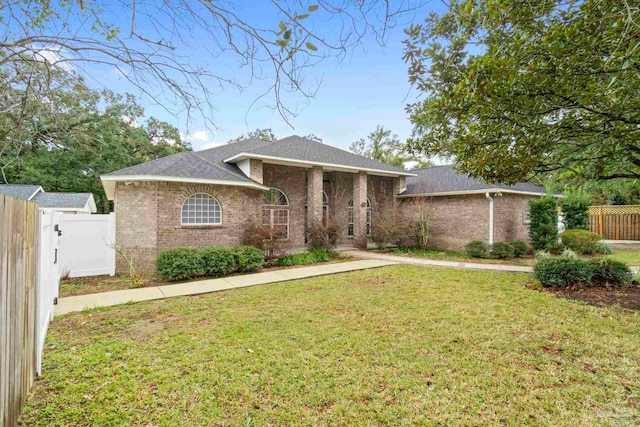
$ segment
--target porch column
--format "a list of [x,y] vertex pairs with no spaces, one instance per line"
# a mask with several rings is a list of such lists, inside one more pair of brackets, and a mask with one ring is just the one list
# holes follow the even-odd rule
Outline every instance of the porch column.
[[393,179],[393,194],[394,196],[398,195],[402,193],[406,190],[406,176],[400,176],[398,177]]
[[367,202],[367,176],[366,172],[360,172],[353,177],[353,219],[354,243],[356,247],[363,249],[367,249],[367,226],[366,222]]
[[307,228],[322,224],[323,192],[323,168],[318,166],[313,166],[307,173]]

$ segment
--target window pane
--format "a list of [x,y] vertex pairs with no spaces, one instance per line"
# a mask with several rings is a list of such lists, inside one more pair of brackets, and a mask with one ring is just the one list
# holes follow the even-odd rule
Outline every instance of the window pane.
[[222,213],[220,204],[217,200],[208,194],[200,193],[196,193],[184,201],[181,212],[181,224],[221,224]]

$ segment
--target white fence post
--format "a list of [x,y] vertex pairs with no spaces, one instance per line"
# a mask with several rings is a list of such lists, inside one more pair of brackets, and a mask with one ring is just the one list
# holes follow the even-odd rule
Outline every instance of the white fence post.
[[44,345],[49,323],[53,319],[54,311],[54,304],[55,300],[58,296],[60,275],[58,260],[60,254],[59,247],[59,225],[62,214],[58,212],[48,211],[40,211],[41,218],[39,231],[40,235],[39,272],[37,284],[37,314],[36,371],[38,375],[41,375],[42,369],[42,358]]

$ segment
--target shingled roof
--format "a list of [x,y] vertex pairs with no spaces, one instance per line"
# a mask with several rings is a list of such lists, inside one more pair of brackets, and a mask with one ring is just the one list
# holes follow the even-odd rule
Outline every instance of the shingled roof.
[[439,166],[421,169],[413,170],[417,176],[407,178],[407,186],[406,191],[401,195],[405,196],[426,195],[447,195],[479,193],[490,191],[496,191],[540,195],[546,192],[545,188],[527,183],[517,183],[513,185],[491,184],[485,182],[479,179],[472,178],[462,173],[455,171],[454,165]]
[[42,187],[38,185],[18,184],[2,184],[0,187],[0,194],[2,194],[14,197],[25,200],[30,200],[39,192],[43,192]]
[[33,200],[39,204],[40,208],[46,209],[69,210],[83,210],[96,212],[95,204],[92,193],[40,193],[35,196]]
[[253,138],[196,152],[183,152],[106,174],[101,177],[108,195],[113,191],[114,181],[131,180],[152,180],[183,181],[246,186],[262,189],[266,188],[246,176],[235,163],[251,158],[262,159],[266,162],[305,166],[318,165],[334,170],[357,170],[390,175],[412,175],[412,173],[400,168],[370,159],[324,144],[295,135],[275,141],[266,141]]

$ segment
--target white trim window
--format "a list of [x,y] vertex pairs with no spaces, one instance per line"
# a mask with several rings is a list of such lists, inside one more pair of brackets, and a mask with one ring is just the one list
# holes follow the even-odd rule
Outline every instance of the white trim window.
[[220,204],[217,199],[210,195],[205,193],[195,193],[187,198],[182,204],[181,213],[181,225],[195,226],[198,225],[218,225],[222,224],[222,209]]
[[[354,206],[353,199],[350,199],[348,206],[348,223],[347,236],[352,237],[354,236]],[[370,237],[371,235],[372,211],[372,206],[369,198],[367,198],[366,213],[366,218],[367,236]]]
[[523,214],[523,223],[525,224],[529,224],[531,223],[530,212],[530,207],[529,203],[526,203],[524,207]]
[[263,190],[263,198],[264,204],[262,207],[262,225],[269,226],[275,231],[279,238],[284,239],[289,239],[289,201],[285,194],[280,190],[276,188],[272,188],[269,190]]

